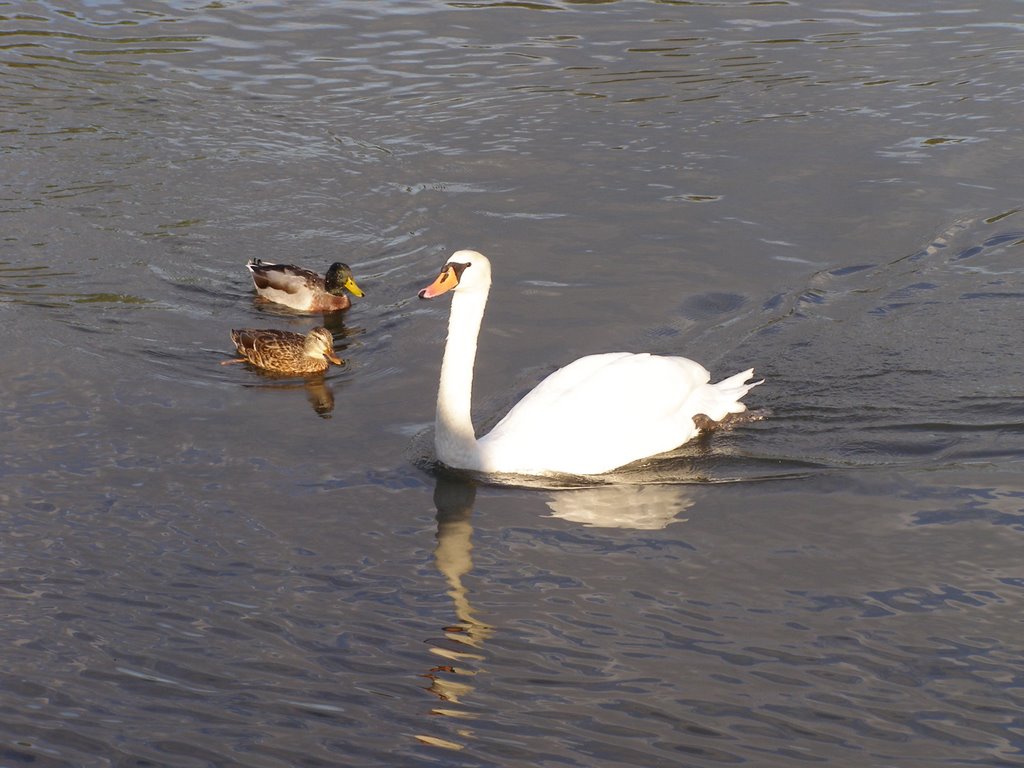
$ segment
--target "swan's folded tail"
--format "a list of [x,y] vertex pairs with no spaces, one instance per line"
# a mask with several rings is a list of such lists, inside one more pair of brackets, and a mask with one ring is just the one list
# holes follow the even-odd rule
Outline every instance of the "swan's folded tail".
[[741,400],[752,388],[763,383],[764,379],[748,383],[753,376],[752,368],[709,386],[714,391],[713,406],[704,411],[709,417],[716,421],[723,419],[727,414],[744,412],[747,407]]

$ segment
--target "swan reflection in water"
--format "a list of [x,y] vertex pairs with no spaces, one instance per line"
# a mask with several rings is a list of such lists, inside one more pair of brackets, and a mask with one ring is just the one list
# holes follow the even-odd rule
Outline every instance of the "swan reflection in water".
[[555,517],[590,527],[647,530],[656,530],[664,528],[672,523],[686,521],[682,516],[694,503],[693,497],[681,486],[663,485],[609,485],[556,492],[546,503]]
[[[452,598],[456,622],[443,628],[444,639],[429,649],[443,661],[422,676],[431,681],[426,689],[442,701],[430,712],[467,721],[475,717],[474,713],[458,707],[472,691],[472,678],[481,671],[486,660],[483,644],[496,630],[476,617],[463,578],[473,569],[471,517],[476,497],[476,484],[470,480],[449,476],[438,476],[434,492],[437,526],[434,556],[436,567],[448,584],[448,595]],[[681,520],[680,515],[693,505],[693,500],[682,486],[662,485],[609,485],[546,492],[550,497],[546,503],[556,518],[592,527],[656,530]],[[463,745],[446,738],[420,734],[415,737],[423,743],[454,750],[462,749]],[[459,737],[472,738],[472,730],[466,726],[455,730]]]
[[[471,678],[477,674],[485,658],[481,653],[484,642],[494,631],[490,626],[476,619],[462,578],[472,570],[472,526],[470,521],[476,494],[476,487],[473,483],[455,478],[438,477],[433,496],[437,514],[437,543],[434,554],[436,567],[448,583],[448,594],[453,600],[456,623],[444,627],[444,643],[432,646],[430,650],[444,662],[433,667],[423,676],[431,681],[427,689],[445,704],[432,709],[432,713],[463,719],[472,719],[472,713],[454,707],[472,690]],[[462,745],[449,740],[421,734],[416,737],[421,742],[451,749],[461,749]],[[473,734],[467,729],[458,729],[459,736],[469,737]]]

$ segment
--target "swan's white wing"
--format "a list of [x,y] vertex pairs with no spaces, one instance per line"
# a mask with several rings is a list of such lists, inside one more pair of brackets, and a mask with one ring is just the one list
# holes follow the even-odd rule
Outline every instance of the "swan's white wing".
[[697,433],[691,417],[701,411],[711,387],[707,370],[694,361],[679,357],[662,357],[646,354],[612,353],[584,357],[550,375],[525,397],[480,442],[485,464],[507,471],[527,472],[552,471],[594,475],[673,448]]
[[252,274],[253,281],[259,295],[267,300],[300,310],[309,310],[314,293],[324,288],[324,279],[312,271],[292,265],[250,261],[247,265]]

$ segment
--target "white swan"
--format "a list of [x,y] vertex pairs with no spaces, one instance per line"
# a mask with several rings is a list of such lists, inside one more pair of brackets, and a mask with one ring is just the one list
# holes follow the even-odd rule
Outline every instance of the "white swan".
[[747,408],[739,399],[760,382],[746,383],[753,377],[753,368],[711,385],[709,371],[689,358],[627,353],[611,353],[586,356],[549,375],[511,409],[489,433],[477,440],[471,418],[471,394],[478,335],[491,283],[490,261],[477,251],[459,250],[450,257],[435,280],[418,295],[427,300],[453,290],[446,346],[441,371],[436,412],[435,448],[439,461],[451,467],[488,473],[597,475],[675,448],[693,438],[700,430],[693,417],[703,415],[715,422]]

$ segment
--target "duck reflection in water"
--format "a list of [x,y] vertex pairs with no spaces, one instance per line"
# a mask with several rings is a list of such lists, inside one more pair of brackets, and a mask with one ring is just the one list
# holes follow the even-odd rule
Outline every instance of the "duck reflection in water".
[[314,410],[321,418],[330,418],[333,412],[335,404],[334,391],[323,376],[305,380],[304,385],[307,399]]
[[271,380],[267,383],[253,384],[247,384],[248,387],[273,390],[303,390],[310,405],[318,416],[325,419],[331,418],[335,407],[335,394],[332,386],[323,375],[310,376],[298,381],[293,378],[289,380],[279,375],[270,374],[256,370],[261,376]]

